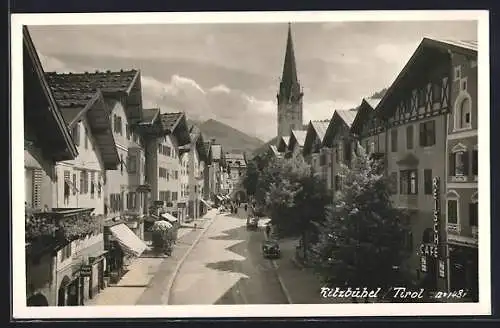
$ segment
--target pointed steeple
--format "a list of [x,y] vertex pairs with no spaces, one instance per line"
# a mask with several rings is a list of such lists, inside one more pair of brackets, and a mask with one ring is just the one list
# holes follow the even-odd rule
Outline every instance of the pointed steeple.
[[290,100],[299,99],[301,95],[300,86],[297,76],[297,71],[292,37],[291,28],[291,23],[288,23],[288,34],[285,54],[282,77],[281,76],[280,88],[278,98],[281,101],[286,100]]

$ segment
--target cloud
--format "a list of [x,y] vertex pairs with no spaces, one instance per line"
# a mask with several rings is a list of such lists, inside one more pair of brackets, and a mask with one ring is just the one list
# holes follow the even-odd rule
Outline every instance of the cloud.
[[358,106],[358,103],[347,100],[340,99],[338,100],[330,100],[315,102],[308,103],[304,103],[303,112],[303,118],[305,124],[311,120],[319,120],[330,119],[336,109],[345,110],[354,108]]
[[402,67],[409,59],[418,46],[418,43],[412,42],[410,43],[399,43],[395,44],[389,43],[382,43],[377,45],[374,50],[375,55],[384,61],[390,63],[398,65]]

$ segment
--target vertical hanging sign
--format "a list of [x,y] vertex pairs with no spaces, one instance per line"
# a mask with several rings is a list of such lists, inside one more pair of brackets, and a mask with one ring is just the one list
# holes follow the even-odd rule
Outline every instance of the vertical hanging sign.
[[433,182],[433,196],[434,200],[433,225],[434,238],[433,242],[435,247],[438,250],[434,253],[434,257],[437,258],[439,257],[439,253],[440,233],[439,229],[440,221],[440,181],[439,177],[434,177]]

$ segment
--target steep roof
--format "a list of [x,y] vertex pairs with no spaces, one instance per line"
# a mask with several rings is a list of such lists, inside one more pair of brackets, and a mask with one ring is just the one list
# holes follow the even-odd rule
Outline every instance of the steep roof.
[[[298,145],[302,147],[304,144],[306,136],[307,131],[301,130],[293,130],[292,129],[291,134]],[[291,142],[290,143],[291,145]]]
[[451,40],[443,40],[424,37],[394,81],[390,86],[376,107],[376,112],[381,118],[385,118],[394,111],[398,100],[397,94],[397,90],[406,85],[411,85],[414,81],[414,75],[421,74],[420,69],[423,64],[430,62],[436,64],[445,58],[449,58],[450,52],[464,55],[471,58],[477,58],[477,41]]
[[[36,139],[38,146],[42,146],[45,155],[51,154],[53,160],[58,161],[74,159],[78,155],[78,151],[73,141],[69,130],[48,83],[41,63],[27,27],[23,26],[22,30],[23,36],[23,61],[24,105],[24,114],[25,124],[29,125]],[[52,133],[47,133],[48,128]],[[40,105],[41,102],[47,105]]]
[[190,138],[189,132],[187,128],[185,113],[181,112],[173,112],[171,113],[163,113],[159,116],[163,133],[168,133],[166,134],[172,133],[176,138],[179,146],[185,145],[190,143],[191,139]]
[[349,128],[352,126],[352,122],[353,123],[357,113],[357,110],[337,110],[336,113],[344,122]]
[[[310,122],[319,139],[322,141],[324,138],[327,129],[329,124],[329,120],[327,121],[321,121],[315,120],[317,121],[312,121]],[[307,135],[307,130],[306,133]]]
[[120,95],[127,95],[126,114],[131,121],[140,120],[142,117],[142,101],[140,81],[140,71],[133,69],[132,70],[110,71],[103,72],[97,71],[93,73],[86,72],[82,73],[62,73],[52,72],[46,73],[47,79],[56,98],[66,107],[80,107],[90,99],[97,91],[101,91],[105,97]]
[[160,109],[158,108],[152,108],[150,109],[143,109],[143,117],[142,122],[150,124],[153,124],[154,120],[157,118],[160,113]]

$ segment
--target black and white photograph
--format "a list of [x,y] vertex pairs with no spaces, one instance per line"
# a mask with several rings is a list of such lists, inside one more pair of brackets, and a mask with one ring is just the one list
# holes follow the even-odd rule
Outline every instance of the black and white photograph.
[[[488,11],[441,11],[196,13],[60,14],[12,15],[12,166],[13,314],[15,318],[240,317],[414,315],[486,315],[491,313],[490,273],[489,50]],[[20,151],[21,133],[24,137],[24,152]]]

